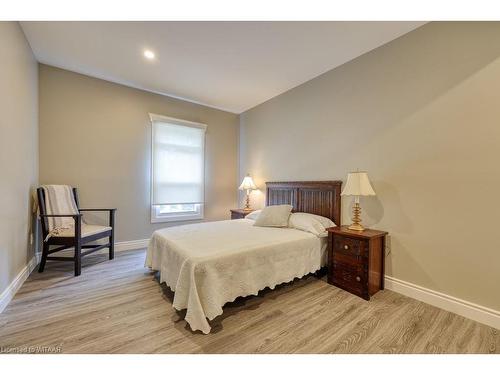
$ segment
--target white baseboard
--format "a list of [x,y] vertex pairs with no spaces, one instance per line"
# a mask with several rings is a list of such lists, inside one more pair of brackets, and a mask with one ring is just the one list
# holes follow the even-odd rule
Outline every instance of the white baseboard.
[[13,298],[16,293],[21,287],[32,271],[35,269],[39,262],[40,258],[40,254],[36,253],[35,255],[21,271],[9,285],[0,295],[0,313],[4,310]]
[[133,250],[137,249],[146,248],[148,245],[149,239],[142,239],[140,240],[136,240],[119,242],[115,243],[115,251],[120,251]]
[[439,292],[389,276],[385,276],[385,287],[390,290],[429,304],[465,317],[498,329],[500,329],[500,312],[474,303],[470,302]]

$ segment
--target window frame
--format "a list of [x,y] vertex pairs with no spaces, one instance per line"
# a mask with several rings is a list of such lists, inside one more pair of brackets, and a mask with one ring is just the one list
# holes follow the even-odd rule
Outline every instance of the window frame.
[[179,221],[200,220],[204,218],[204,214],[203,210],[204,204],[195,204],[196,208],[196,211],[184,212],[169,213],[165,214],[158,213],[160,205],[155,205],[151,204],[151,223],[172,222]]
[[[207,125],[202,123],[195,122],[151,113],[149,113],[151,129],[151,159],[150,182],[150,214],[151,223],[174,222],[198,220],[204,219],[205,191],[205,182],[206,178],[205,173],[205,167],[206,133]],[[196,212],[182,213],[182,212],[163,214],[159,214],[158,209],[161,205],[157,205],[153,204],[154,178],[154,133],[153,128],[155,122],[164,122],[182,126],[198,128],[204,130],[203,139],[203,156],[203,203],[196,203],[197,208]]]

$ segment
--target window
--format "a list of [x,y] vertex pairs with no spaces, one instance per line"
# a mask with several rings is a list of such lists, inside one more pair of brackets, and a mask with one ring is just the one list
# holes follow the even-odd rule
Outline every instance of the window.
[[204,150],[206,125],[167,117],[158,115],[150,114],[152,125],[152,170],[151,193],[151,223],[161,222],[203,219],[204,194]]

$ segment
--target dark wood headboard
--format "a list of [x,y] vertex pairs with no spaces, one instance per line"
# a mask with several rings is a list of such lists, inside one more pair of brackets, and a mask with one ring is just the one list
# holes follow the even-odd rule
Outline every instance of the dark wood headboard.
[[293,182],[266,182],[266,206],[270,205],[289,204],[293,206],[295,212],[304,212],[323,216],[331,219],[336,225],[340,226],[341,222],[341,189],[342,181],[297,181]]

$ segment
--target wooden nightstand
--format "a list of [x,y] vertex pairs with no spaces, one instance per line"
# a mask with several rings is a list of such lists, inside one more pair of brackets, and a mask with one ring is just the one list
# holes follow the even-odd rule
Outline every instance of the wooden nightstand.
[[230,209],[231,215],[231,219],[241,219],[243,218],[250,213],[254,211],[253,209],[248,210],[242,209]]
[[384,289],[384,265],[385,243],[387,232],[369,229],[360,232],[347,229],[347,226],[336,227],[328,228],[329,236],[328,271],[328,282],[367,300],[377,292]]

